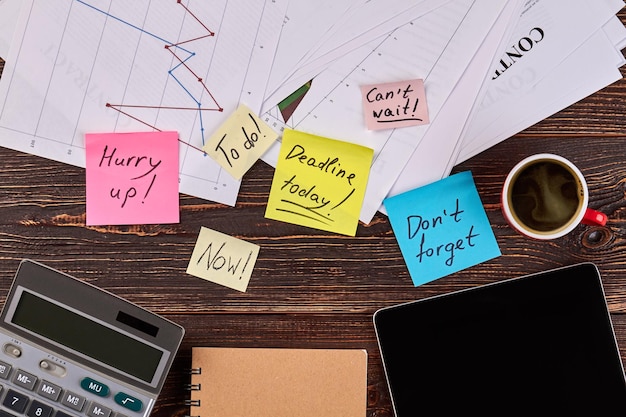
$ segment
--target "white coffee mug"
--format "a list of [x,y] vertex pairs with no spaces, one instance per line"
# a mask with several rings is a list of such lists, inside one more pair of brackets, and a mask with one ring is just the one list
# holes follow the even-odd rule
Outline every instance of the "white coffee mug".
[[588,208],[589,196],[587,184],[584,177],[578,168],[568,160],[558,155],[544,153],[530,156],[519,162],[509,173],[503,185],[501,202],[504,216],[509,224],[521,234],[537,239],[554,239],[564,236],[581,223],[592,225],[606,225],[607,217],[604,213]]

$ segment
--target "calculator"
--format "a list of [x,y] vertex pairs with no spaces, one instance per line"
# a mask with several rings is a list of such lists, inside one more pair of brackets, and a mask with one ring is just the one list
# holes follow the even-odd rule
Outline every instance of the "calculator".
[[31,260],[23,260],[19,266],[0,317],[0,417],[147,417],[152,410],[183,337],[185,331],[181,326],[95,286]]

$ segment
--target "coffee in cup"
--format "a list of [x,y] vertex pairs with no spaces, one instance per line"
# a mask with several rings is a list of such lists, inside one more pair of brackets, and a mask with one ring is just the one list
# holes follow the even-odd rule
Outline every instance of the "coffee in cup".
[[568,160],[560,156],[552,154],[537,154],[526,158],[517,164],[510,172],[505,181],[502,192],[502,207],[505,218],[514,229],[527,236],[539,239],[553,239],[563,236],[571,231],[580,223],[604,225],[607,219],[605,214],[588,208],[588,188],[584,177],[577,167]]

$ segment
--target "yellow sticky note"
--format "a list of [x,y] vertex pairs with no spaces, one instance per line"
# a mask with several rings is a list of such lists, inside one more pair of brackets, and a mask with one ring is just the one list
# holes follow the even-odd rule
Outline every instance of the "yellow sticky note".
[[254,265],[257,259],[260,247],[256,245],[210,229],[202,227],[200,232],[186,272],[191,275],[243,292],[247,289]]
[[241,178],[273,143],[279,135],[247,107],[242,104],[211,136],[203,148],[205,152],[215,160],[230,174],[237,179]]
[[286,129],[283,135],[281,147],[273,179],[265,215],[268,218],[351,236],[355,235],[374,153],[372,149],[351,143]]

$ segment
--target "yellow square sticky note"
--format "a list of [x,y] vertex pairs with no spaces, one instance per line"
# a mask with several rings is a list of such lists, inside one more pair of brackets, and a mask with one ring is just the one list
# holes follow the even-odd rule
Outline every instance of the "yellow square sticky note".
[[268,218],[347,235],[355,236],[373,157],[374,151],[369,148],[351,143],[286,129],[283,135],[281,147],[273,179],[265,216]]
[[257,259],[260,247],[256,245],[210,229],[202,227],[186,271],[189,274],[242,292],[246,291],[254,265]]
[[273,143],[279,135],[247,107],[242,104],[211,136],[203,148],[205,152],[215,160],[230,174],[237,179],[241,178]]

